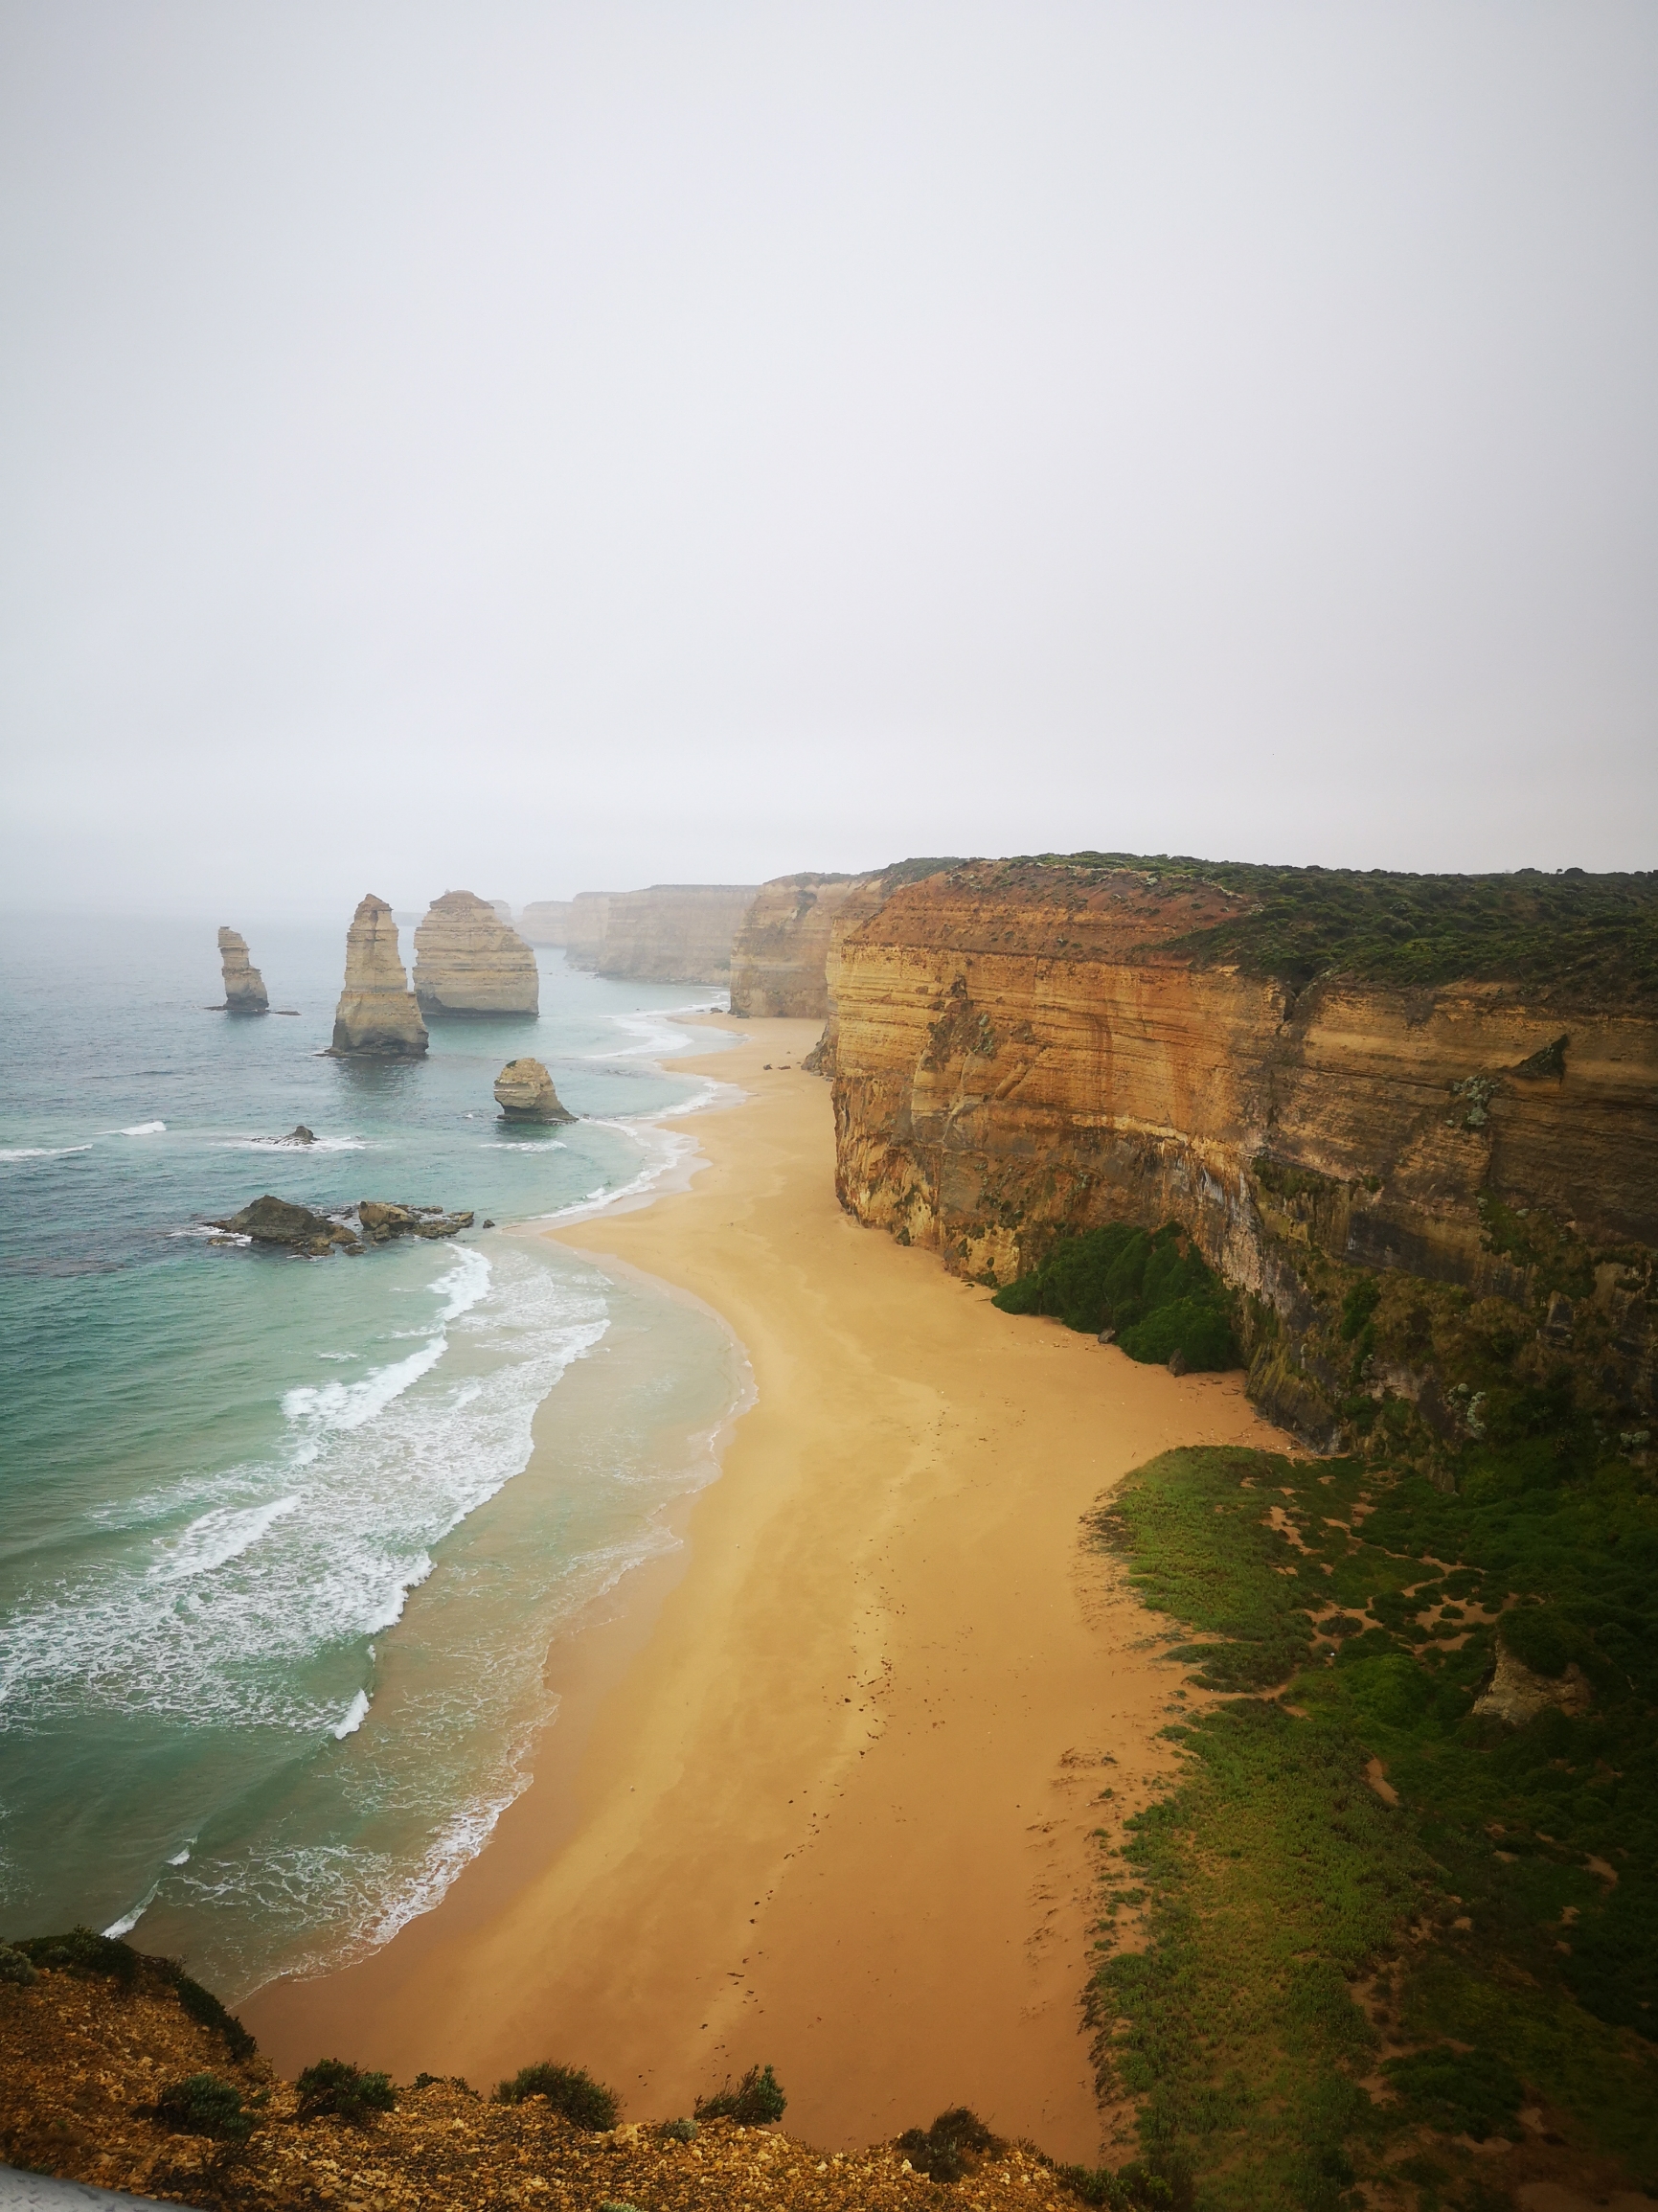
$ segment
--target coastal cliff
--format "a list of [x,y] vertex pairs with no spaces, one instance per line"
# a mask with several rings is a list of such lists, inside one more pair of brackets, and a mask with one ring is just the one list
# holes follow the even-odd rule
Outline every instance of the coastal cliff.
[[[670,983],[724,983],[730,975],[734,937],[759,886],[693,884],[655,886],[608,898],[602,924],[602,937],[591,962],[604,977]],[[566,953],[572,965],[589,965],[573,950]]]
[[441,1017],[534,1015],[538,1010],[538,973],[533,949],[490,903],[465,890],[456,890],[436,899],[415,934],[416,964],[413,980],[416,998],[422,1015]]
[[773,879],[761,886],[741,920],[731,952],[731,1010],[734,1015],[755,1017],[826,1018],[829,1012],[827,971],[833,924],[871,878],[806,873]]
[[566,946],[573,901],[553,900],[531,902],[525,906],[516,924],[520,933],[531,945],[559,947]]
[[565,908],[562,918],[552,924],[562,933],[540,938],[534,941],[561,945],[565,949],[567,967],[591,971],[598,969],[604,942],[607,917],[613,894],[582,892],[568,901],[545,901],[545,906]]
[[400,959],[397,926],[389,903],[370,893],[360,902],[348,932],[345,977],[329,1051],[331,1056],[408,1057],[425,1053],[429,1038]]
[[[1658,1242],[1658,883],[1651,878],[1413,878],[1084,856],[964,865],[894,889],[833,950],[828,1060],[833,1068],[838,1194],[859,1220],[937,1250],[953,1270],[1004,1285],[1038,1262],[1059,1235],[1117,1220],[1179,1224],[1238,1290],[1253,1394],[1272,1415],[1326,1447],[1361,1439],[1393,1402],[1420,1442],[1467,1430],[1450,1392],[1458,1330],[1499,1334],[1525,1314],[1540,1347],[1582,1365],[1606,1411],[1643,1420],[1654,1402],[1653,1260]],[[1341,1305],[1360,1274],[1391,1278],[1368,1368],[1358,1374],[1339,1334]]]
[[223,1010],[239,1014],[263,1014],[269,1011],[268,995],[260,971],[251,965],[246,941],[238,931],[221,925],[216,933],[225,998]]

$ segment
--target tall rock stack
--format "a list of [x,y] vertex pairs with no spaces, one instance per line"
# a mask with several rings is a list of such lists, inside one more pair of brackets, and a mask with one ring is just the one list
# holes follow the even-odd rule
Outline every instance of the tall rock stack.
[[396,923],[389,903],[370,893],[360,901],[348,933],[345,979],[336,1013],[330,1054],[339,1057],[358,1055],[391,1058],[423,1055],[428,1047],[427,1032],[401,963]]
[[239,933],[222,925],[216,933],[225,995],[224,1010],[239,1014],[264,1014],[269,1012],[268,996],[260,971],[251,965],[246,942]]
[[538,1011],[538,972],[533,949],[512,926],[501,920],[491,902],[458,889],[436,899],[415,934],[414,991],[421,1013],[434,1017],[534,1016]]

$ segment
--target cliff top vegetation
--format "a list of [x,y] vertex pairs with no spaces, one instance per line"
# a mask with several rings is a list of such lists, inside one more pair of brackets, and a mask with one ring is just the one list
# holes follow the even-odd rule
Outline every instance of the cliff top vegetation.
[[1160,940],[1160,951],[1184,953],[1204,965],[1235,963],[1249,972],[1274,975],[1299,991],[1320,974],[1336,973],[1404,987],[1431,987],[1461,979],[1500,980],[1619,1000],[1658,996],[1658,871],[1594,875],[1576,868],[1553,874],[1531,869],[1493,875],[1429,875],[1210,861],[1184,855],[1081,852],[997,863],[1006,870],[1063,871],[1082,883],[1127,869],[1170,902],[1201,886],[1219,887],[1240,901],[1235,916]]

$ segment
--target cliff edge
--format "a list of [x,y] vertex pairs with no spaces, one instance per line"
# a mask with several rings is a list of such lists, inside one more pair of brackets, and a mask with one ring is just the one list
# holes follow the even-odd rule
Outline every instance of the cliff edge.
[[[1060,1235],[1117,1220],[1180,1224],[1238,1291],[1253,1394],[1273,1416],[1325,1448],[1359,1442],[1392,1402],[1424,1447],[1467,1425],[1448,1396],[1458,1329],[1511,1327],[1538,1353],[1576,1357],[1607,1417],[1644,1421],[1654,1402],[1653,1264],[1658,1245],[1658,877],[1409,878],[1082,855],[963,865],[898,887],[843,938],[833,960],[828,1058],[833,1069],[838,1194],[857,1219],[938,1250],[951,1269],[1003,1285],[1035,1265]],[[1371,1369],[1356,1373],[1339,1327],[1343,1302],[1361,1275],[1416,1283],[1388,1296]]]

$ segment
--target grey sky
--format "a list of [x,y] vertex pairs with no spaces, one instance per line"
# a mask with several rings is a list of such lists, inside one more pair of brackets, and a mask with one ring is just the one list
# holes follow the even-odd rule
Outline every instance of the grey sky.
[[1658,8],[1600,0],[979,5],[298,0],[4,0],[0,59],[0,697],[7,902],[346,911],[367,884],[403,905],[456,884],[516,900],[669,878],[744,878],[927,853],[1109,846],[1368,866],[1653,866],[1658,852]]

